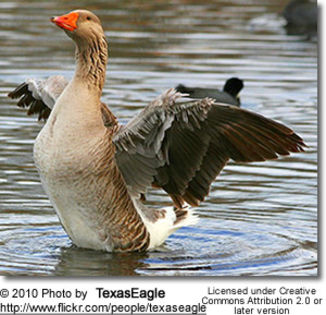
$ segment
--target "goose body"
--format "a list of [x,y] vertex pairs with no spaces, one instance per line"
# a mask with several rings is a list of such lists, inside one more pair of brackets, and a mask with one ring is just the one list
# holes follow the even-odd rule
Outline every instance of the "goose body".
[[[78,246],[100,249],[107,249],[104,243],[99,240],[100,233],[94,233],[102,229],[96,217],[88,217],[92,213],[96,213],[93,208],[99,202],[92,193],[97,191],[97,173],[101,163],[107,143],[105,139],[108,132],[102,124],[97,124],[93,121],[76,116],[78,112],[71,112],[71,108],[81,107],[85,99],[69,98],[69,91],[77,87],[69,85],[57,102],[56,106],[45,125],[37,137],[34,146],[34,159],[43,185],[57,213],[64,228],[74,243]],[[64,118],[73,115],[80,123],[74,124]]]
[[[188,207],[198,205],[208,193],[210,185],[229,159],[242,162],[263,161],[303,150],[304,144],[301,138],[285,126],[259,115],[236,107],[219,104],[208,98],[196,101],[181,102],[183,95],[171,89],[159,96],[124,126],[120,125],[107,106],[100,101],[107,63],[107,45],[99,18],[87,10],[78,10],[62,16],[52,18],[52,22],[64,30],[76,42],[76,69],[74,77],[69,83],[61,76],[51,77],[45,80],[28,80],[9,93],[10,98],[20,98],[19,106],[28,108],[28,114],[38,113],[40,119],[47,119],[34,144],[34,159],[44,188],[65,230],[74,244],[80,247],[109,251],[141,251],[154,249],[162,244],[170,234],[180,227],[195,223],[197,218]],[[151,186],[165,190],[173,200],[174,206],[162,209],[153,209],[145,205],[141,198]]]

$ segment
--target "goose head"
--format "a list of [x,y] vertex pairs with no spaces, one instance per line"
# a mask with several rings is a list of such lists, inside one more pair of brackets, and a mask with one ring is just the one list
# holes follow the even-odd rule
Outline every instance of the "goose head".
[[51,18],[51,22],[52,22],[59,27],[64,30],[66,34],[74,40],[78,46],[92,42],[97,38],[104,37],[104,32],[99,18],[93,13],[87,10],[76,10],[67,14],[59,16],[55,16]]

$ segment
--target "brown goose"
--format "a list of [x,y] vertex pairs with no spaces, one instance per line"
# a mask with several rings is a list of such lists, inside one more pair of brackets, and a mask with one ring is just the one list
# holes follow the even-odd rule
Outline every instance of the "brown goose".
[[[107,44],[100,21],[93,13],[85,10],[79,10],[50,19],[76,42],[76,69],[73,79],[68,83],[61,76],[51,77],[46,80],[27,80],[8,95],[13,98],[21,97],[18,106],[29,107],[29,113],[39,113],[39,118],[48,119],[35,141],[34,158],[43,186],[67,233],[77,246],[108,251],[137,251],[150,250],[162,244],[167,237],[178,228],[196,222],[196,217],[186,205],[196,206],[208,194],[210,185],[223,168],[229,159],[241,162],[262,161],[295,152],[302,152],[305,145],[302,139],[290,129],[283,125],[260,115],[237,107],[219,104],[208,98],[196,101],[180,102],[181,94],[171,88],[153,101],[124,126],[119,125],[114,115],[100,100],[105,77],[107,58]],[[175,206],[164,209],[152,209],[143,204],[140,197],[151,186],[159,187],[168,192]]]

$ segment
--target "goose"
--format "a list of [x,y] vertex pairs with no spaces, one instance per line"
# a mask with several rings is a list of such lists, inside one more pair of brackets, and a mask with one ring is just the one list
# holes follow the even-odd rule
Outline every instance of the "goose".
[[[162,244],[170,234],[182,227],[196,223],[199,217],[193,210],[208,194],[211,184],[230,159],[236,162],[263,161],[296,152],[304,151],[305,144],[301,137],[284,125],[253,112],[230,105],[218,103],[210,98],[184,101],[183,95],[172,88],[164,92],[150,103],[125,125],[121,125],[107,106],[101,102],[102,89],[105,80],[108,55],[107,42],[99,18],[92,12],[85,10],[76,10],[64,15],[52,17],[51,21],[65,32],[75,43],[76,68],[73,78],[68,82],[61,76],[53,76],[46,79],[28,79],[7,95],[11,98],[19,98],[18,106],[28,108],[28,114],[38,114],[40,119],[46,120],[34,143],[33,155],[42,185],[64,229],[74,244],[79,247],[112,252],[132,252],[154,250]],[[171,198],[174,204],[170,207],[155,209],[143,203],[141,197],[151,187],[162,188]]]
[[212,98],[217,102],[229,104],[237,106],[240,106],[240,101],[239,94],[244,86],[243,82],[240,78],[233,77],[228,79],[224,85],[223,91],[216,89],[209,88],[193,87],[188,87],[182,84],[180,84],[175,88],[177,92],[188,94],[186,97],[192,98],[199,99],[207,97]]

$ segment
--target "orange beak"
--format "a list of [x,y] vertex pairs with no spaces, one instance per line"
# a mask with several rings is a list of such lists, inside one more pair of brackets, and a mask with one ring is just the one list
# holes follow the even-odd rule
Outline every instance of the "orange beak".
[[75,12],[71,12],[71,13],[65,15],[54,17],[51,18],[51,22],[55,23],[57,26],[63,29],[70,31],[74,31],[77,27],[77,22],[79,15],[79,14]]

